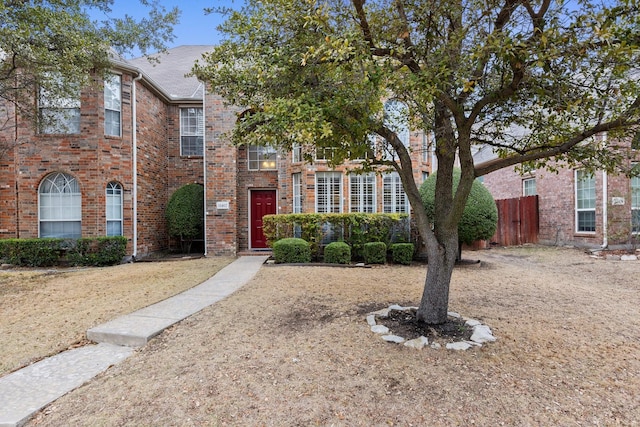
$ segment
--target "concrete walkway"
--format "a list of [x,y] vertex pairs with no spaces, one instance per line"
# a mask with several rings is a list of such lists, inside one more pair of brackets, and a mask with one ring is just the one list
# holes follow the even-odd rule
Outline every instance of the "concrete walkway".
[[111,366],[117,364],[133,354],[133,348],[142,346],[165,329],[231,294],[250,280],[257,272],[268,256],[247,256],[239,258],[203,283],[178,295],[101,325],[87,331],[87,338],[97,343],[58,354],[0,378],[0,427],[9,427],[20,426],[26,423],[30,417],[45,406],[88,381]]

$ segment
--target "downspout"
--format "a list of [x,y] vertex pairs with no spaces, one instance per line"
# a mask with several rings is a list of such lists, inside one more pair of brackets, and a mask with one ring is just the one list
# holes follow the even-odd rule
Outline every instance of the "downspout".
[[[601,246],[603,249],[608,247],[608,203],[607,205],[608,197],[608,175],[606,170],[603,170],[602,179],[602,184],[603,188],[602,193],[602,204],[603,232],[603,241]],[[606,145],[607,141],[607,136],[606,132],[603,136],[603,145],[607,146]]]
[[207,257],[208,252],[207,251],[207,193],[207,173],[206,150],[206,85],[201,81],[202,87],[203,118],[203,127],[204,125],[203,134],[203,182],[204,188],[203,215],[203,227],[204,251],[204,257]]
[[138,220],[137,213],[137,207],[138,197],[137,190],[138,186],[137,173],[137,114],[136,83],[144,77],[140,70],[138,76],[133,79],[132,90],[132,170],[133,186],[132,190],[133,208],[133,250],[132,257],[134,261],[137,255],[138,240],[137,233],[137,224]]

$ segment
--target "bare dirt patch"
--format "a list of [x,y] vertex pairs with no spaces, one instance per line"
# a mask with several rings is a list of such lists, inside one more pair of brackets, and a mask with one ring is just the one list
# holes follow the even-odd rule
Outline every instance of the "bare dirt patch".
[[380,266],[368,269],[280,266],[262,268],[254,280],[228,298],[174,326],[131,357],[79,389],[54,402],[33,420],[30,425],[72,425],[289,426],[328,425],[345,426],[400,425],[458,426],[481,425],[637,425],[640,415],[640,287],[638,263],[596,260],[577,250],[554,248],[526,247],[465,253],[464,257],[482,259],[481,267],[455,269],[451,290],[450,309],[489,325],[499,341],[464,352],[428,349],[418,350],[384,342],[369,330],[364,314],[393,304],[418,305],[425,274],[425,266]]
[[230,262],[231,258],[204,258],[182,261],[126,264],[112,267],[93,268],[19,269],[0,271],[0,340],[2,351],[0,370],[1,375],[68,348],[86,344],[85,333],[87,329],[167,298],[201,283]]

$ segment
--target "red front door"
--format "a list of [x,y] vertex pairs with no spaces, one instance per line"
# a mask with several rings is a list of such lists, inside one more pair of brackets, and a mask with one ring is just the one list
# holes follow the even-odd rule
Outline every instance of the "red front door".
[[276,213],[276,190],[255,190],[251,191],[250,202],[250,223],[251,249],[267,248],[267,242],[262,230],[263,224],[262,219],[264,215],[272,214]]

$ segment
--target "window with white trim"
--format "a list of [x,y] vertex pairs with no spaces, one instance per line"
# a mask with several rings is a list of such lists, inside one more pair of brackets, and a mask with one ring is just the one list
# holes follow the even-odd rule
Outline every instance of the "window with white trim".
[[121,185],[116,182],[110,182],[106,188],[106,236],[121,236],[123,233],[123,190]]
[[302,192],[301,177],[301,173],[292,173],[293,197],[293,205],[292,207],[293,213],[302,213]]
[[104,81],[104,123],[105,135],[112,136],[121,136],[121,75],[111,75]]
[[350,212],[372,213],[376,212],[376,191],[375,174],[370,173],[361,175],[351,174],[350,176]]
[[576,232],[586,232],[591,233],[596,231],[596,198],[595,177],[589,172],[582,170],[575,170],[575,197],[576,201],[575,210]]
[[[409,112],[406,104],[396,99],[390,99],[384,103],[384,121],[386,126],[397,135],[400,140],[405,147],[409,148],[410,138],[410,132],[408,122],[408,116]],[[399,160],[395,150],[388,141],[384,141],[382,157],[386,160]]]
[[388,174],[383,177],[383,213],[409,213],[409,203],[399,175],[396,171]]
[[248,145],[248,169],[253,171],[262,170],[275,170],[277,165],[277,152],[275,148],[267,146]]
[[180,108],[180,132],[181,156],[203,156],[204,132],[204,126],[203,109],[199,107]]
[[523,196],[532,196],[537,194],[536,183],[536,179],[534,178],[530,178],[522,180],[523,186]]
[[73,176],[63,173],[52,173],[46,177],[41,183],[38,193],[39,221],[39,237],[44,238],[48,237],[63,238],[81,238],[81,223],[82,217],[81,198],[81,194],[78,182]]
[[340,172],[317,172],[315,176],[315,207],[317,213],[338,213],[342,212],[342,177]]
[[640,233],[640,176],[633,176],[630,183],[631,191],[631,211],[632,233]]
[[302,149],[302,145],[300,144],[293,144],[292,149],[292,161],[293,163],[297,163],[302,162],[303,158]]
[[49,85],[48,89],[39,87],[38,106],[39,133],[43,134],[80,134],[80,89],[78,85],[74,83],[65,82],[60,76],[50,76]]

